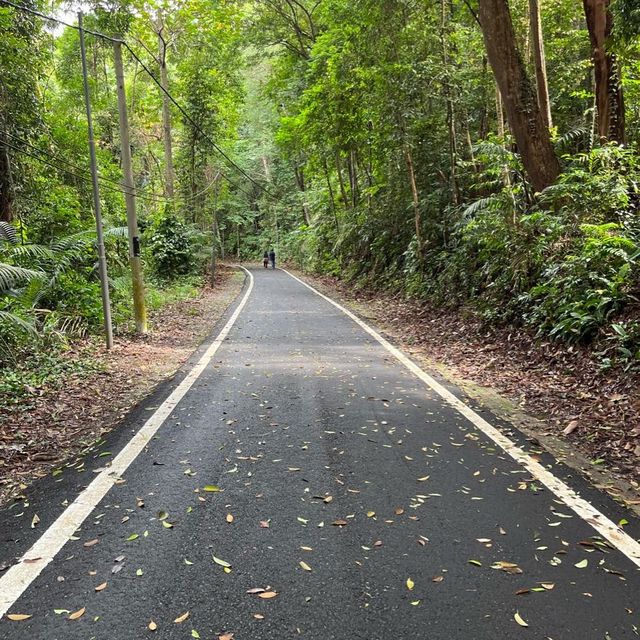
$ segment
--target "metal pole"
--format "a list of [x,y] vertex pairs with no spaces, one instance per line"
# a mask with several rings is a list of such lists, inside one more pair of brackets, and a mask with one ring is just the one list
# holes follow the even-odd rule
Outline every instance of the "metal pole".
[[83,14],[78,12],[78,21],[83,78],[84,94],[88,131],[88,137],[95,220],[96,224],[99,274],[101,287],[105,336],[107,349],[111,349],[113,345],[113,340],[109,288],[102,221],[94,135],[92,121],[92,116],[88,78],[85,43],[83,25]]
[[134,314],[137,333],[147,333],[147,325],[142,266],[140,254],[140,242],[137,221],[135,188],[132,164],[127,110],[121,47],[121,43],[117,39],[114,43],[114,64],[117,82],[117,91],[121,147],[121,155],[123,174],[123,183],[125,194],[129,243],[129,256],[132,275]]

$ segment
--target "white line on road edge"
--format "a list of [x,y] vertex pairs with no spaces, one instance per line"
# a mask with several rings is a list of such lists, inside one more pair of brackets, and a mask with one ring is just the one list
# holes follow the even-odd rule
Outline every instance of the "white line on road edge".
[[533,459],[500,431],[485,420],[433,378],[419,367],[404,354],[354,314],[338,303],[324,295],[308,284],[282,268],[283,271],[344,313],[369,334],[416,376],[498,445],[518,463],[525,468],[579,516],[640,568],[640,544],[609,519],[541,464]]
[[0,619],[8,610],[56,555],[140,453],[144,450],[152,438],[205,369],[228,334],[246,304],[253,287],[253,275],[241,266],[248,275],[249,286],[244,296],[236,309],[216,338],[199,360],[180,383],[113,460],[111,465],[100,472],[95,478],[48,528],[23,557],[22,561],[10,568],[0,579]]

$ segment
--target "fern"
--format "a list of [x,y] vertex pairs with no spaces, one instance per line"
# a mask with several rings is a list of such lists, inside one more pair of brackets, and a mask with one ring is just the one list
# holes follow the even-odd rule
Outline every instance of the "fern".
[[0,241],[5,241],[13,245],[17,245],[19,242],[18,234],[14,226],[4,221],[0,221]]

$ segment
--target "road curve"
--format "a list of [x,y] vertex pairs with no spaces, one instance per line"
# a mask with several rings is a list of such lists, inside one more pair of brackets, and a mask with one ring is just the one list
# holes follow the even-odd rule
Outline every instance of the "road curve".
[[[625,546],[602,536],[599,520],[622,521],[632,547],[640,536],[640,524],[624,510],[544,453],[540,463],[592,505],[597,515],[583,517],[498,446],[486,433],[404,366],[370,334],[334,306],[283,271],[252,270],[253,288],[234,318],[231,311],[184,370],[131,413],[122,427],[78,464],[34,485],[27,504],[17,503],[0,511],[0,602],[4,592],[8,613],[0,621],[0,638],[8,640],[124,640],[146,638],[219,640],[354,639],[494,640],[498,639],[617,640],[640,635],[640,573]],[[126,452],[135,433],[160,412],[167,397],[179,398],[122,473],[112,479],[95,506],[83,491],[94,479],[107,478],[119,452]],[[66,518],[71,531],[50,563],[40,539],[45,531],[61,531]],[[527,452],[531,445],[514,429],[479,409],[480,415]],[[69,525],[68,504],[81,504],[88,515],[79,527]],[[228,332],[218,344],[214,340],[226,322]],[[29,555],[34,543],[42,556]],[[464,400],[458,389],[447,390]]]

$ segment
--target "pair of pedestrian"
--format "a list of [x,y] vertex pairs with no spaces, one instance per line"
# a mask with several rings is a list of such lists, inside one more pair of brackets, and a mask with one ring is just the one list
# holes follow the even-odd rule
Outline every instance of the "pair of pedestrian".
[[263,257],[263,265],[265,269],[268,268],[269,262],[274,270],[275,269],[276,255],[273,248],[269,251],[265,251]]

